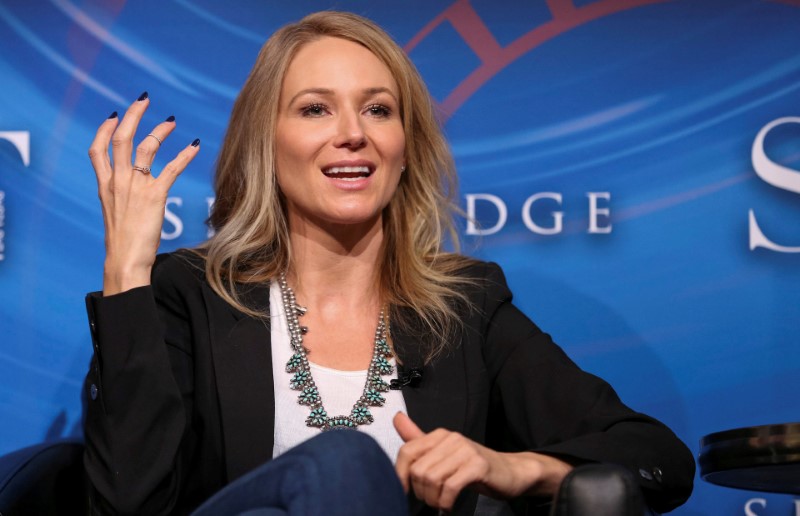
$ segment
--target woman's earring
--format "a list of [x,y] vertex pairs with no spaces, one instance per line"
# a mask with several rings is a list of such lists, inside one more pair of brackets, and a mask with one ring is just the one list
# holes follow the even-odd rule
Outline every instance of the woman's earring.
[[406,167],[405,165],[402,165],[400,170],[402,174],[404,171],[405,173]]

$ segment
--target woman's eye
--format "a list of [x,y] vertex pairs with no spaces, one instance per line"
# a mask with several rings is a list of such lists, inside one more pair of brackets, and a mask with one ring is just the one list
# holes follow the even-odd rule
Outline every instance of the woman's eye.
[[303,108],[301,112],[303,116],[316,117],[323,116],[325,113],[325,106],[321,104],[313,104]]
[[367,111],[370,115],[381,118],[385,118],[391,116],[391,110],[387,107],[383,105],[378,104],[374,104],[367,107]]

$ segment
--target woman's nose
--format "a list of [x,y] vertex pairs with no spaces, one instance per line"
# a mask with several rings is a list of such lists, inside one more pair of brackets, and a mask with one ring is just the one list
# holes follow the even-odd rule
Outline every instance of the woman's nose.
[[339,116],[335,146],[339,147],[356,148],[362,147],[367,143],[362,120],[359,113],[343,112]]

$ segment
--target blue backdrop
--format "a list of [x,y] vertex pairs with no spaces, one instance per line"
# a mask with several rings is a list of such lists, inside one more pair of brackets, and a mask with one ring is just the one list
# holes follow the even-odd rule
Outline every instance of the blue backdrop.
[[[517,303],[558,341],[581,366],[611,381],[627,404],[664,420],[697,452],[700,436],[726,428],[800,420],[796,395],[800,366],[800,223],[800,118],[800,72],[800,0],[588,0],[348,2],[172,1],[5,0],[0,3],[0,423],[0,454],[47,439],[80,434],[80,385],[92,351],[83,306],[84,292],[102,288],[103,232],[95,181],[86,153],[97,125],[113,110],[121,111],[145,89],[152,99],[143,128],[174,114],[179,124],[159,155],[156,167],[196,137],[203,139],[202,152],[172,189],[161,250],[194,245],[205,239],[211,171],[234,99],[263,41],[276,28],[309,12],[332,7],[364,14],[382,25],[410,52],[441,108],[461,178],[460,202],[481,223],[461,225],[467,253],[502,264],[516,293]],[[757,514],[790,514],[793,499],[714,487],[698,479],[694,496],[678,515],[743,514],[748,499],[765,498],[752,509]]]

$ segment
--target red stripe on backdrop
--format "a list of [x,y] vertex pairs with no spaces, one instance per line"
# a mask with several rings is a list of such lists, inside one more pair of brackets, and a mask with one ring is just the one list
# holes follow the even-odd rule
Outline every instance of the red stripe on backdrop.
[[[575,7],[571,0],[546,0],[553,18],[528,32],[505,47],[500,47],[488,28],[468,0],[457,0],[422,28],[403,48],[408,54],[437,27],[446,21],[452,25],[464,41],[481,60],[481,64],[460,83],[453,90],[440,104],[444,121],[454,114],[468,99],[493,77],[516,60],[541,44],[581,25],[619,12],[647,5],[665,2],[670,0],[602,0],[579,8]],[[786,1],[800,2],[800,0],[781,0]]]

